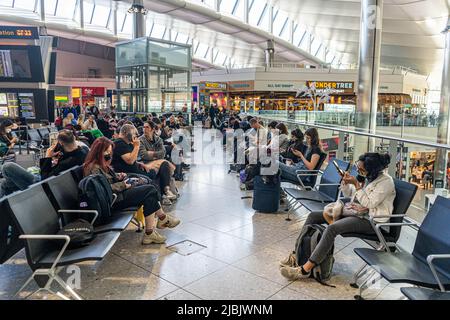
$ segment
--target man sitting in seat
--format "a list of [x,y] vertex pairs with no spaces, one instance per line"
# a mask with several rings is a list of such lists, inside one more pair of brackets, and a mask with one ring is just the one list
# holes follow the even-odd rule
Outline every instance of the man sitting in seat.
[[56,143],[49,148],[46,153],[46,157],[40,160],[41,178],[45,179],[76,166],[82,165],[89,150],[85,145],[81,145],[76,141],[75,136],[72,130],[63,130],[59,132]]
[[162,139],[155,133],[158,127],[154,122],[150,121],[144,123],[144,134],[138,139],[140,140],[139,155],[142,161],[156,172],[159,179],[160,188],[163,194],[163,201],[170,205],[170,201],[176,200],[177,196],[171,192],[170,187],[171,178],[175,170],[175,166],[164,159],[165,155],[165,148]]

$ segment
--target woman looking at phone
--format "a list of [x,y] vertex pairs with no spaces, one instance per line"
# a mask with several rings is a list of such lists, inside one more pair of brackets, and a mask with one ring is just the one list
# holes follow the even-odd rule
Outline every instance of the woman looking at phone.
[[[318,170],[322,164],[327,154],[323,152],[320,144],[320,140],[318,132],[316,128],[309,128],[305,133],[305,138],[307,147],[306,154],[304,154],[300,151],[295,149],[291,149],[293,154],[298,158],[299,162],[296,163],[287,161],[287,164],[280,163],[281,175],[284,179],[291,181],[298,181],[296,170]],[[302,176],[301,178],[303,182],[309,185],[313,183],[312,176]]]
[[117,199],[112,208],[116,210],[120,210],[132,207],[139,207],[143,206],[146,228],[142,241],[143,245],[153,244],[151,243],[161,244],[166,241],[166,237],[158,233],[155,229],[174,228],[180,223],[179,219],[164,212],[159,202],[157,189],[152,184],[136,185],[129,179],[126,173],[116,173],[111,166],[113,151],[113,142],[105,137],[102,137],[95,140],[83,166],[84,177],[94,174],[100,174],[104,175],[110,184],[113,192],[117,195]]
[[356,164],[357,165],[358,177],[353,177],[347,172],[344,174],[341,189],[345,196],[351,197],[349,204],[342,208],[341,217],[332,223],[326,219],[323,212],[312,212],[308,217],[304,226],[315,224],[329,224],[318,244],[306,263],[302,266],[298,266],[295,258],[295,253],[291,254],[288,258],[280,262],[281,266],[281,274],[285,277],[291,280],[295,280],[309,277],[313,268],[324,260],[334,244],[335,236],[345,233],[354,233],[373,234],[375,233],[370,222],[366,217],[374,217],[377,222],[387,222],[393,211],[393,204],[396,194],[393,178],[387,174],[385,169],[387,168],[390,162],[390,158],[389,154],[367,153],[360,156]]

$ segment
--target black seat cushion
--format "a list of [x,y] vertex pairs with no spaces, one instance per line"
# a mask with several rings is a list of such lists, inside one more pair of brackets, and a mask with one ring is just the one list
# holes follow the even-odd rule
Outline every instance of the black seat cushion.
[[323,194],[313,190],[309,191],[305,190],[300,190],[293,188],[286,188],[285,191],[287,194],[297,200],[309,200],[319,202],[332,202],[335,200]]
[[125,230],[132,219],[133,219],[135,211],[117,211],[112,213],[112,216],[108,223],[103,224],[98,226],[96,226],[94,231],[96,234],[111,231],[121,231]]
[[319,202],[310,200],[301,200],[300,203],[307,209],[311,212],[323,212],[324,208],[328,203]]
[[[433,288],[438,288],[438,285],[428,265],[424,263],[410,254],[405,252],[396,252],[392,253],[388,252],[365,248],[357,248],[353,251],[369,265],[374,266],[379,273],[387,280],[392,283],[408,283],[424,287]],[[447,289],[450,289],[450,278],[449,278],[439,273],[440,280]]]
[[435,290],[424,288],[408,287],[406,288],[402,288],[400,289],[401,291],[408,299],[413,300],[450,300],[450,292],[443,292]]
[[[92,242],[90,242],[88,246],[77,249],[70,250],[66,250],[61,259],[58,265],[62,266],[85,261],[97,260],[98,261],[102,260],[110,250],[117,240],[119,238],[120,232],[108,232],[106,233],[98,234]],[[41,268],[46,268],[51,266],[59,253],[59,250],[54,250],[47,253],[35,264]]]

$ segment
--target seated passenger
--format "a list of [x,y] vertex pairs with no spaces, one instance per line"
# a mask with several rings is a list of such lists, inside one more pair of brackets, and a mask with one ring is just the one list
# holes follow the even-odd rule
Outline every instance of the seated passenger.
[[12,120],[8,119],[4,120],[0,123],[0,142],[4,143],[9,149],[9,151],[13,151],[12,150],[16,144],[20,143],[19,139],[17,137],[13,136],[12,131],[13,129],[17,128],[17,126]]
[[287,127],[282,123],[278,123],[275,127],[270,129],[270,138],[271,136],[268,146],[267,144],[267,148],[272,150],[273,148],[277,148],[279,153],[280,154],[281,154],[287,151],[287,148],[289,144],[288,134]]
[[63,130],[59,132],[56,143],[46,150],[46,157],[40,160],[41,178],[44,179],[58,174],[73,167],[82,165],[89,150],[87,147],[79,145],[75,138],[75,136],[71,130]]
[[90,115],[86,121],[84,123],[83,127],[84,129],[82,130],[94,130],[98,129],[98,128],[97,124],[95,120],[95,116],[94,115]]
[[[298,181],[296,170],[319,170],[321,165],[326,157],[326,153],[323,152],[320,143],[318,132],[316,128],[309,128],[305,133],[306,141],[308,148],[305,155],[300,151],[292,148],[292,153],[301,160],[297,163],[295,163],[288,161],[288,164],[280,163],[281,175],[284,179],[291,181]],[[311,185],[315,181],[312,176],[302,176],[301,178],[302,182],[306,185]]]
[[142,161],[150,168],[156,172],[159,179],[160,188],[163,194],[163,202],[165,198],[169,201],[177,199],[177,196],[170,191],[170,184],[171,178],[175,170],[175,166],[164,159],[165,155],[165,150],[162,139],[156,135],[157,125],[153,122],[150,121],[144,124],[144,134],[138,139],[140,140],[139,155]]
[[377,222],[387,222],[390,218],[377,218],[376,217],[387,216],[391,215],[393,211],[393,203],[396,195],[394,182],[391,176],[386,173],[386,169],[390,162],[390,158],[389,154],[369,153],[360,156],[356,164],[358,172],[358,177],[354,177],[346,172],[342,182],[341,189],[345,196],[351,197],[350,203],[343,205],[335,202],[338,207],[339,213],[331,220],[326,212],[314,212],[309,215],[304,225],[321,224],[327,223],[328,225],[322,237],[306,263],[298,267],[294,253],[284,260],[280,262],[281,266],[281,274],[285,277],[291,280],[295,280],[309,277],[312,269],[317,265],[321,263],[333,246],[336,236],[345,233],[354,233],[373,234],[374,230],[370,222],[367,218],[372,217],[376,218]]
[[288,143],[288,146],[286,151],[284,152],[280,152],[280,154],[283,158],[292,160],[294,163],[298,163],[300,160],[293,152],[293,150],[297,150],[301,152],[303,154],[305,154],[307,150],[307,146],[304,143],[304,136],[303,132],[299,129],[298,128],[291,131],[291,139]]
[[25,190],[31,185],[41,180],[40,179],[19,165],[13,162],[7,162],[1,166],[2,174],[4,179],[0,183],[0,198],[7,195],[20,190]]
[[[142,244],[146,245],[154,243],[159,244],[166,242],[166,237],[158,233],[155,229],[174,228],[180,223],[179,219],[164,212],[159,203],[158,198],[158,192],[154,186],[150,184],[132,186],[125,173],[116,173],[111,166],[113,150],[113,143],[105,137],[101,137],[95,141],[84,165],[84,176],[88,176],[92,174],[101,174],[105,176],[111,185],[113,192],[118,196],[112,208],[120,210],[132,207],[139,207],[143,206],[143,210],[145,218],[145,234],[143,235]],[[155,217],[159,218],[155,226]]]

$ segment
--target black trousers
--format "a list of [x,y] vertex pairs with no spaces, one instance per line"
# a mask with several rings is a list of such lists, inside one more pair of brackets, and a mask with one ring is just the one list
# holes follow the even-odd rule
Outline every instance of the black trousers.
[[170,170],[170,166],[168,162],[166,161],[165,161],[161,164],[158,175],[159,177],[159,183],[161,191],[161,193],[164,193],[165,186],[166,187],[170,186],[170,181],[171,177]]
[[149,216],[157,211],[161,208],[158,198],[158,192],[156,188],[152,185],[144,185],[140,186],[136,186],[126,190],[121,193],[121,200],[116,201],[114,205],[113,204],[113,209],[121,210],[132,207],[139,207],[143,206],[144,215],[145,217]]

